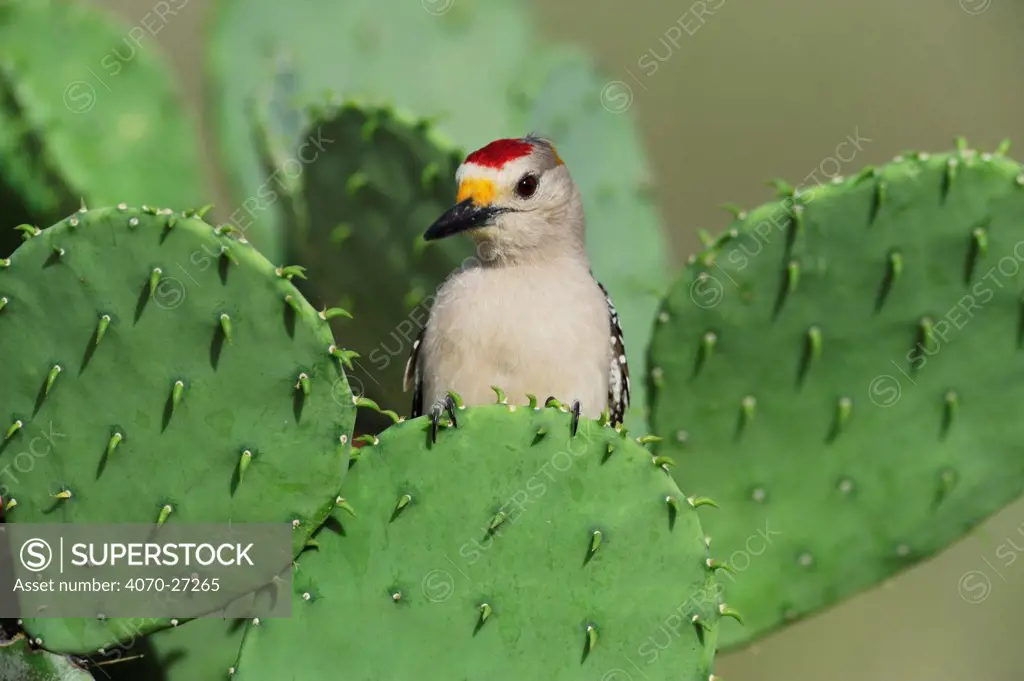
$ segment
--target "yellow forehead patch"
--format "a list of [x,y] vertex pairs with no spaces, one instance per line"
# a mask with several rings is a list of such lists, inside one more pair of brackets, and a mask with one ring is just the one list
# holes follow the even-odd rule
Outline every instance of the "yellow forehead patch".
[[467,199],[472,199],[474,203],[479,206],[485,206],[489,205],[494,201],[496,190],[494,183],[490,180],[477,178],[469,178],[460,183],[457,196],[457,202],[460,203]]

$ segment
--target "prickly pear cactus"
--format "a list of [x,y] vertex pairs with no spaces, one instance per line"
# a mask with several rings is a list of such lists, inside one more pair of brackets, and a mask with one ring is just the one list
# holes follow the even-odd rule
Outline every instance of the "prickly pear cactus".
[[22,633],[8,641],[0,641],[0,679],[7,681],[93,681],[93,676],[80,665],[68,657],[51,653],[45,650],[32,648]]
[[[394,106],[424,116],[446,118],[445,133],[461,132],[458,143],[471,149],[505,133],[523,134],[510,119],[508,86],[520,80],[522,60],[532,49],[527,20],[517,0],[497,0],[482,5],[476,2],[449,2],[406,3],[396,0],[323,3],[316,0],[300,0],[286,7],[273,2],[220,2],[216,7],[209,51],[213,114],[218,122],[223,156],[237,196],[246,197],[268,180],[253,143],[256,131],[253,107],[268,101],[280,108],[300,108],[318,100],[325,91],[337,92],[346,98],[365,97],[373,104]],[[272,245],[263,246],[262,234],[280,232],[279,225],[267,225],[282,214],[276,204],[252,214],[254,240],[263,252],[273,254]],[[417,45],[417,59],[408,59],[408,45]],[[337,64],[359,64],[359,68],[337,68]],[[467,82],[475,83],[473,95],[464,88]]]
[[798,194],[784,188],[783,200],[751,210],[688,268],[663,302],[649,355],[653,427],[664,439],[656,451],[677,458],[684,480],[720,502],[723,510],[703,520],[718,554],[732,562],[738,576],[724,581],[726,598],[746,616],[746,628],[726,625],[720,642],[730,648],[848,597],[941,550],[1022,492],[1024,461],[1018,453],[1024,430],[1017,408],[1024,398],[1021,291],[1024,256],[1024,170],[1003,153],[978,153],[962,144],[956,153],[908,155],[849,179]]
[[[455,199],[454,173],[463,156],[435,136],[428,123],[405,117],[391,110],[352,104],[314,111],[302,138],[307,140],[304,157],[316,159],[304,168],[288,201],[289,219],[286,230],[286,261],[304,264],[310,280],[296,283],[312,302],[347,309],[356,319],[335,318],[335,334],[360,355],[348,376],[354,392],[408,414],[412,395],[402,392],[403,372],[413,343],[427,321],[435,289],[449,275],[472,262],[474,252],[470,240],[451,239],[427,245],[421,234]],[[266,163],[272,169],[281,153],[268,129]],[[379,432],[387,423],[380,420],[372,430]]]
[[[214,117],[218,120],[223,153],[240,206],[250,199],[241,221],[253,225],[256,245],[273,260],[282,250],[264,237],[281,231],[281,202],[251,198],[288,184],[288,167],[297,166],[295,149],[270,173],[260,162],[252,142],[259,119],[252,111],[264,107],[273,113],[274,130],[297,132],[297,118],[287,112],[319,101],[325,91],[430,118],[440,132],[464,150],[473,150],[499,137],[519,137],[531,131],[552,137],[581,190],[587,217],[587,241],[596,277],[605,284],[616,303],[631,365],[641,367],[658,299],[667,284],[667,248],[649,191],[650,175],[628,100],[594,69],[589,56],[540,44],[525,6],[517,0],[425,0],[421,4],[397,0],[352,0],[327,6],[314,0],[301,0],[285,5],[268,0],[228,1],[221,4],[210,48]],[[626,421],[635,430],[643,430],[644,385],[634,381],[634,406]],[[411,301],[433,294],[433,290],[406,289]],[[420,217],[419,232],[424,231],[436,216]],[[409,44],[417,45],[416,60],[407,59]],[[335,197],[345,190],[338,184],[330,194]]]
[[193,681],[230,679],[229,670],[236,664],[239,651],[248,620],[234,619],[202,618],[192,620],[175,627],[161,630],[146,637],[143,644],[149,648],[147,656],[137,656],[140,651],[132,648],[119,652],[115,650],[117,662],[104,667],[112,676],[111,681],[138,681],[142,679],[158,678],[162,681]]
[[[8,257],[21,241],[13,228],[22,223],[51,224],[78,208],[83,199],[90,205],[113,205],[120,201],[169,205],[198,205],[203,202],[202,177],[194,132],[176,99],[176,89],[161,55],[141,26],[131,28],[86,5],[52,0],[17,0],[0,6],[0,257]],[[61,35],[60,49],[39,51],[39,36]]]
[[[355,409],[341,366],[346,353],[336,347],[323,313],[316,313],[289,280],[303,273],[293,268],[275,268],[249,245],[189,214],[149,208],[132,209],[122,206],[77,212],[55,226],[36,232],[7,260],[0,261],[0,370],[5,386],[0,395],[0,457],[14,463],[20,473],[4,479],[2,492],[6,522],[160,523],[292,522],[296,553],[333,507],[347,466]],[[120,620],[25,619],[25,629],[53,652],[90,652],[127,633]],[[155,619],[140,626],[143,633],[169,624]]]
[[[233,678],[250,681],[288,677],[299,655],[307,678],[327,678],[343,666],[349,679],[414,678],[428,667],[436,678],[543,679],[680,679],[706,681],[709,677],[721,611],[733,612],[722,603],[696,509],[665,470],[667,463],[621,432],[593,421],[581,420],[576,437],[570,437],[570,415],[556,408],[517,408],[499,404],[457,410],[457,428],[442,428],[432,446],[426,417],[396,424],[361,449],[343,488],[344,505],[313,539],[317,543],[299,556],[295,565],[293,620],[250,621]],[[310,632],[334,629],[342,617],[346,633],[325,647],[310,640]]]

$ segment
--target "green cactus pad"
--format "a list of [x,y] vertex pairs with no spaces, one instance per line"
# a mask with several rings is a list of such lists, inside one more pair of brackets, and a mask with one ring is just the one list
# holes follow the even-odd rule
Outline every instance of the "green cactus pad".
[[[595,421],[582,420],[575,438],[570,439],[570,416],[559,409],[488,405],[458,410],[458,428],[443,428],[432,446],[426,417],[404,422],[384,431],[376,442],[361,448],[345,484],[339,509],[296,561],[292,620],[265,620],[248,625],[234,680],[251,681],[289,678],[299,657],[307,678],[326,678],[343,668],[351,681],[428,676],[449,679],[630,679],[706,681],[710,674],[721,604],[697,513],[657,460],[638,442]],[[335,631],[342,625],[346,633],[321,646],[313,633]]]
[[81,666],[66,656],[59,655],[40,649],[33,649],[23,635],[19,634],[13,640],[0,642],[0,679],[7,681],[93,681],[93,676]]
[[[77,213],[26,241],[0,269],[0,373],[5,379],[0,396],[0,461],[22,472],[2,481],[6,522],[156,523],[289,522],[294,525],[296,554],[330,511],[347,467],[355,409],[328,325],[284,275],[249,245],[195,217],[152,208],[128,209],[125,205]],[[127,633],[119,619],[105,620],[25,619],[25,629],[51,651],[89,652]],[[163,619],[142,625],[142,632],[168,625]]]
[[[128,26],[89,6],[55,0],[21,0],[0,6],[0,258],[9,256],[21,240],[14,228],[21,223],[52,224],[79,207],[82,200],[88,205],[112,205],[122,201],[163,205],[200,205],[204,198],[195,131],[177,101],[177,89],[151,35],[142,25]],[[60,49],[40,50],[39,37],[60,35]],[[158,30],[160,19],[149,29]],[[169,14],[162,21],[174,21]]]
[[[351,104],[313,112],[303,138],[310,140],[303,155],[317,159],[304,168],[290,203],[286,248],[288,262],[302,263],[307,269],[309,280],[294,282],[314,304],[342,307],[355,317],[355,322],[339,315],[331,321],[336,335],[359,354],[348,377],[353,391],[403,413],[408,413],[411,395],[402,391],[403,371],[414,341],[426,322],[436,287],[459,267],[472,261],[474,250],[469,239],[449,239],[427,245],[421,234],[453,202],[455,194],[454,173],[463,155],[436,138],[428,125],[388,110]],[[279,157],[271,134],[268,130],[267,165],[273,167]]]
[[137,681],[152,678],[155,670],[159,670],[159,681],[230,681],[230,668],[235,665],[242,639],[248,620],[204,618],[191,620],[147,636],[145,641],[151,652],[145,657],[133,659],[133,650],[124,651],[118,662],[105,668],[113,677],[110,681]]
[[[352,0],[326,5],[314,0],[281,3],[268,0],[229,0],[221,4],[210,48],[211,95],[223,152],[239,203],[252,207],[239,213],[240,223],[255,225],[253,242],[273,259],[284,249],[267,236],[280,231],[280,204],[251,198],[287,185],[285,161],[297,158],[294,146],[274,168],[280,171],[271,181],[252,144],[260,118],[251,112],[264,107],[271,113],[272,131],[299,143],[302,125],[295,111],[321,100],[325,91],[426,117],[459,148],[470,151],[500,137],[520,137],[531,131],[552,138],[580,189],[587,218],[587,248],[596,278],[608,288],[619,314],[630,364],[639,372],[651,332],[651,320],[667,283],[668,247],[650,197],[650,174],[633,113],[621,85],[599,74],[588,57],[574,50],[544,45],[533,31],[534,19],[519,0]],[[633,408],[626,423],[635,431],[644,431],[644,382],[633,381]],[[364,262],[352,261],[345,269],[365,272]],[[420,219],[419,232],[425,231],[436,216]],[[412,299],[434,292],[408,289]],[[416,44],[416,59],[408,59],[409,44]],[[339,68],[338,64],[358,64],[358,68]]]
[[1024,397],[1021,264],[1024,260],[1024,171],[1000,152],[985,155],[962,147],[956,153],[912,154],[853,178],[812,189],[750,211],[689,267],[663,303],[649,356],[653,429],[664,438],[657,452],[676,457],[687,482],[720,501],[723,510],[704,519],[717,553],[732,558],[739,575],[725,582],[725,597],[745,614],[745,629],[729,623],[722,631],[723,647],[734,647],[859,592],[940,551],[1022,492],[1024,469],[1019,447],[1024,434],[1018,408]]
[[[378,105],[393,105],[418,115],[444,119],[446,134],[459,132],[458,143],[471,149],[486,143],[496,132],[523,135],[508,103],[510,86],[519,80],[523,58],[532,53],[528,22],[517,0],[480,2],[365,0],[325,4],[316,0],[299,0],[288,5],[260,0],[245,2],[229,1],[218,3],[209,46],[211,106],[220,131],[221,148],[238,202],[268,181],[253,142],[257,131],[252,106],[268,102],[280,109],[299,108],[319,100],[325,91],[337,92],[347,98],[364,97]],[[250,213],[254,243],[272,258],[284,249],[273,243],[281,215],[278,205],[267,205],[266,209]],[[278,127],[278,131],[300,132],[293,125]],[[408,59],[410,45],[416,45],[416,59]],[[359,64],[359,68],[339,68],[338,64]]]

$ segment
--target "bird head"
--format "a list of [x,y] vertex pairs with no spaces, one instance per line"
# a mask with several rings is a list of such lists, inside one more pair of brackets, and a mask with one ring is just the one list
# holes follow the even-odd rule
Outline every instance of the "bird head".
[[523,138],[497,140],[468,155],[456,172],[458,191],[455,205],[442,215],[424,234],[424,239],[430,241],[465,232],[474,239],[488,260],[507,261],[535,259],[548,255],[562,255],[568,250],[584,251],[584,223],[582,205],[577,187],[552,143],[545,139],[530,135]]

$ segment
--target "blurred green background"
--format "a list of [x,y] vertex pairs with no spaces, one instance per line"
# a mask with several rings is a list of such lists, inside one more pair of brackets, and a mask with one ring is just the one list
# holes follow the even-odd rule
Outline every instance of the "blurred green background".
[[[1005,0],[779,0],[770,3],[747,0],[660,1],[538,0],[532,3],[537,27],[551,39],[580,43],[596,55],[612,82],[605,91],[608,108],[625,107],[638,117],[657,184],[655,188],[677,266],[698,247],[697,230],[719,232],[729,215],[717,207],[728,201],[748,208],[771,198],[767,180],[779,176],[798,186],[814,171],[820,179],[885,161],[906,150],[940,151],[952,147],[954,136],[965,135],[973,148],[992,150],[1006,136],[1019,143],[1010,156],[1024,157],[1024,40],[1024,7]],[[1020,604],[1024,604],[1024,565],[995,557],[1024,545],[1024,502],[1002,511],[950,550],[883,585],[716,661],[716,672],[724,681],[901,679],[907,681],[1017,680],[1024,665],[1024,647],[1019,646]],[[205,115],[201,74],[209,0],[189,0],[173,19],[141,44],[166,51],[176,69],[187,104],[203,141],[210,193],[221,206],[229,205],[225,178],[216,171],[213,123]],[[153,7],[151,0],[107,0],[100,2],[134,25]],[[992,586],[985,599],[975,604],[960,597],[959,580],[975,570]],[[494,138],[528,132],[495,129]],[[460,63],[451,63],[448,78],[459,72]],[[861,141],[839,147],[849,137]]]

